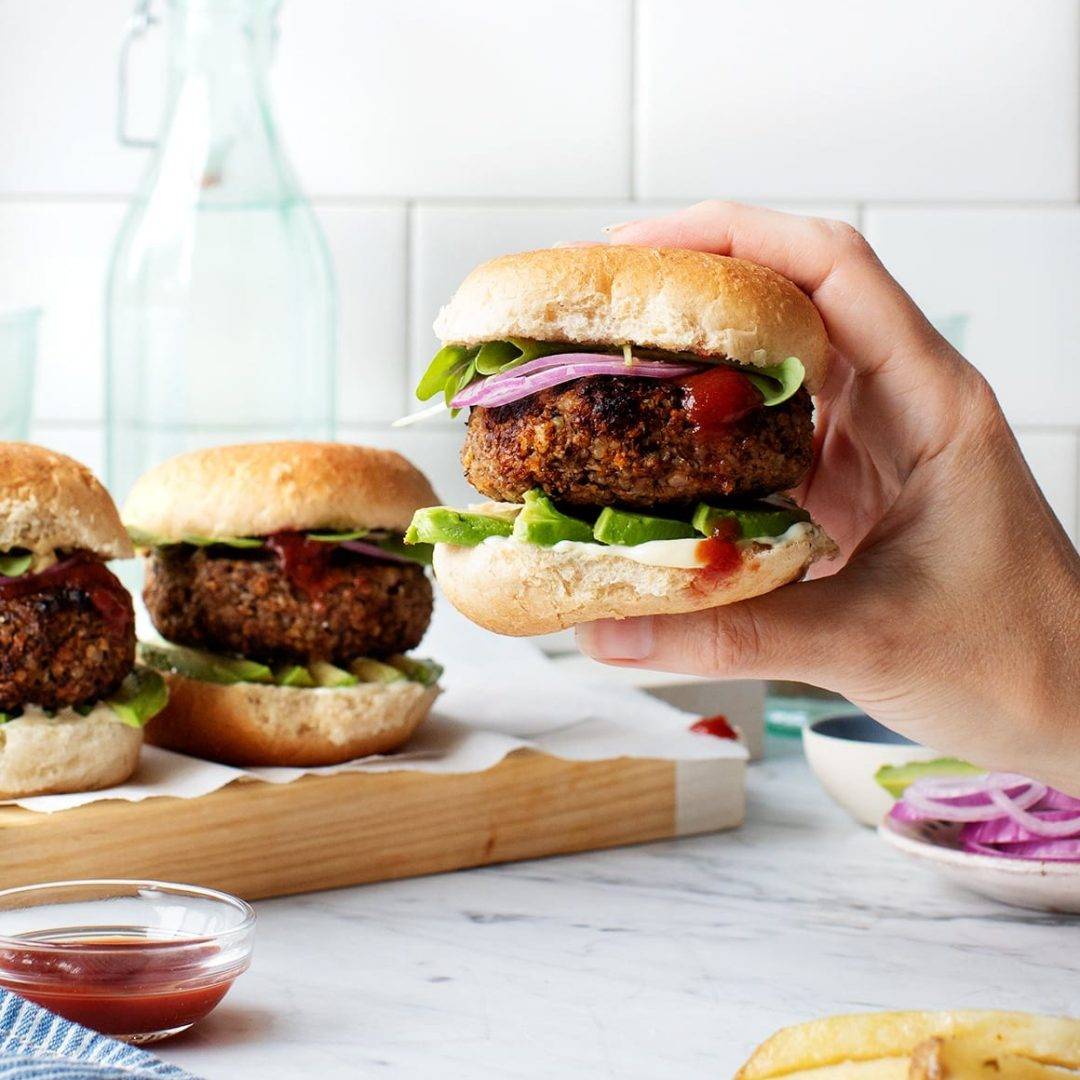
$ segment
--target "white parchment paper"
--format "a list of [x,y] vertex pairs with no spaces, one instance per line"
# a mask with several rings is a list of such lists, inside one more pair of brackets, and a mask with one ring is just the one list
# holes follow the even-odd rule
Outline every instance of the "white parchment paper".
[[151,746],[143,748],[139,769],[127,783],[104,791],[33,797],[14,801],[23,808],[49,813],[109,798],[136,802],[155,796],[198,798],[244,777],[285,784],[307,774],[327,775],[346,771],[461,773],[489,769],[517,748],[533,748],[568,760],[603,760],[626,756],[684,761],[722,758],[746,759],[746,750],[734,742],[688,731],[695,717],[633,689],[567,679],[531,642],[491,635],[474,626],[443,602],[417,655],[433,657],[445,665],[444,690],[432,714],[403,751],[322,768],[237,768],[208,762]]

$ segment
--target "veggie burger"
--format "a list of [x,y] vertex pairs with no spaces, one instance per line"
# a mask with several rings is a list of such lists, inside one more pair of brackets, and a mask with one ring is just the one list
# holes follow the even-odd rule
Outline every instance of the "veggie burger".
[[417,397],[441,401],[405,422],[445,409],[469,411],[462,461],[468,481],[490,501],[462,509],[435,507],[417,511],[405,541],[433,545],[435,574],[453,605],[482,626],[511,636],[545,633],[593,619],[693,611],[762,594],[801,577],[815,559],[833,555],[836,546],[806,512],[776,493],[798,486],[812,464],[813,395],[828,372],[828,340],[816,307],[793,283],[766,268],[738,259],[697,252],[597,245],[543,250],[499,257],[474,269],[436,320],[435,331],[445,343],[420,381]]
[[100,789],[123,782],[134,772],[143,738],[142,725],[165,705],[166,687],[159,674],[134,667],[136,640],[132,598],[105,565],[108,559],[132,557],[133,550],[111,497],[85,466],[61,454],[24,443],[0,443],[0,798]]
[[222,447],[183,454],[155,467],[138,480],[122,510],[132,541],[146,556],[145,604],[164,643],[142,642],[140,659],[165,674],[171,693],[169,705],[146,730],[149,742],[237,765],[326,765],[393,749],[407,740],[428,712],[438,692],[439,666],[405,654],[422,640],[432,613],[432,589],[426,571],[431,549],[403,545],[403,533],[416,510],[438,501],[425,476],[397,453],[343,444],[285,442]]

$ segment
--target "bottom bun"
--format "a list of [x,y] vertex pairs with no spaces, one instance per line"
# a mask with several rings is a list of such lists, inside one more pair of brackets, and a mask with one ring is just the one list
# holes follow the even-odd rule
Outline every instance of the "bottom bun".
[[489,630],[509,636],[529,636],[549,633],[597,619],[683,613],[719,606],[760,595],[801,578],[816,559],[835,556],[836,546],[819,526],[800,522],[774,541],[740,543],[738,566],[720,573],[706,567],[688,568],[641,563],[594,544],[564,542],[550,549],[507,538],[491,538],[472,548],[440,544],[435,547],[434,568],[437,579],[449,601],[472,621]]
[[148,743],[226,764],[307,767],[338,764],[363,756],[391,751],[405,743],[428,713],[440,690],[411,682],[367,683],[341,688],[294,688],[252,683],[214,684],[174,674],[165,674],[170,693],[169,703],[145,728]]
[[30,706],[21,717],[0,725],[0,798],[7,799],[52,794],[98,790],[120,784],[129,778],[136,768],[144,732],[120,721],[108,706],[100,705],[84,717],[68,708],[51,717]]

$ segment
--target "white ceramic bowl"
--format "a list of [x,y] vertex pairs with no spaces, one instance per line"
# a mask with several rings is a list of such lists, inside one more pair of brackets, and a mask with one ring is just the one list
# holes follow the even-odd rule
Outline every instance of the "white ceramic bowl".
[[913,742],[891,731],[863,713],[814,721],[803,730],[803,746],[811,769],[832,799],[863,825],[877,826],[896,800],[873,779],[879,767],[934,760],[944,755]]
[[957,837],[960,827],[941,822],[907,823],[886,819],[877,830],[882,839],[907,856],[924,862],[955,883],[982,895],[1009,905],[1057,913],[1080,914],[1080,863],[1020,860],[966,852],[960,847]]

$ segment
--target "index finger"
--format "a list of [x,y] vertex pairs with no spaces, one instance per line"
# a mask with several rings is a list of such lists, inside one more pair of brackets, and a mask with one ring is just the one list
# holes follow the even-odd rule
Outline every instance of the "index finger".
[[859,372],[874,372],[906,345],[923,345],[937,334],[901,286],[895,281],[857,230],[843,222],[806,217],[729,202],[708,201],[660,218],[631,222],[609,229],[609,242],[639,246],[687,248],[742,258],[774,269],[800,286],[816,302],[831,340]]

